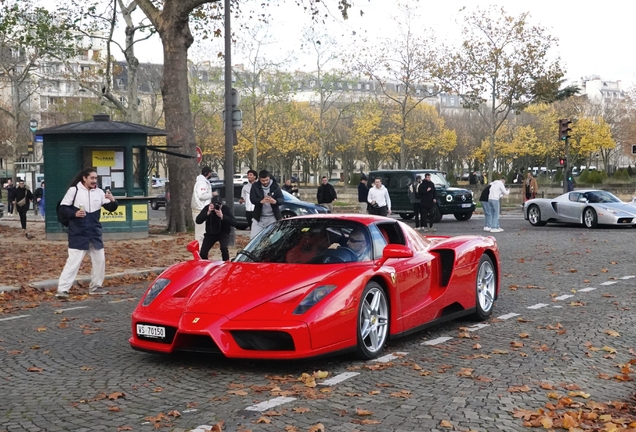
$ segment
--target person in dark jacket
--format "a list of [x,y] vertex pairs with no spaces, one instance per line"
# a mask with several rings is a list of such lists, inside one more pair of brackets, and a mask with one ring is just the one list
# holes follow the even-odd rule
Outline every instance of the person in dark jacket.
[[333,211],[333,203],[337,198],[337,194],[334,187],[328,181],[327,177],[323,176],[321,179],[322,184],[318,187],[317,192],[317,200],[318,204],[323,206],[327,208],[331,211]]
[[7,195],[8,203],[7,213],[13,215],[14,211],[14,206],[13,204],[15,192],[15,186],[13,183],[12,179],[9,179],[4,187],[7,191]]
[[368,212],[368,204],[367,200],[369,189],[367,185],[368,180],[366,176],[362,174],[360,182],[358,185],[358,200],[360,208],[360,213],[364,214]]
[[487,185],[482,191],[479,200],[482,206],[485,218],[483,231],[490,231],[492,227],[492,209],[489,202],[489,196],[491,185]]
[[30,205],[34,198],[32,193],[25,185],[24,180],[19,180],[17,189],[15,187],[13,202],[17,211],[19,215],[21,225],[23,234],[26,234],[27,213],[29,209]]
[[[422,210],[421,228],[426,231],[434,232],[433,224],[435,216],[436,196],[436,189],[435,184],[431,181],[431,177],[430,173],[426,173],[423,180],[418,187],[418,197],[419,197]],[[426,227],[428,222],[429,228],[427,229]]]
[[259,173],[259,181],[254,182],[250,191],[250,200],[254,205],[254,209],[252,225],[250,233],[250,238],[254,237],[268,226],[282,218],[280,207],[284,202],[284,198],[281,190],[276,181],[272,178],[267,170],[261,170]]
[[293,195],[296,195],[298,192],[298,188],[293,186],[291,183],[291,179],[286,179],[282,187],[282,190],[289,193]]
[[208,259],[208,255],[209,251],[218,240],[219,243],[223,261],[230,260],[228,247],[230,239],[231,227],[236,226],[237,222],[230,208],[222,203],[221,199],[218,195],[214,195],[210,204],[202,209],[196,219],[196,224],[201,224],[205,222],[205,231],[203,243],[200,249],[200,255],[202,259]]
[[418,188],[421,182],[421,176],[417,175],[415,180],[408,187],[408,197],[413,207],[414,215],[415,229],[420,229],[420,220],[422,220],[422,227],[424,227],[424,221],[421,216],[422,212],[421,209],[422,209],[420,200],[418,196]]
[[89,293],[94,296],[109,293],[101,288],[105,275],[105,257],[102,236],[102,227],[100,222],[101,208],[103,207],[111,213],[117,210],[118,204],[109,189],[105,192],[97,187],[97,171],[93,168],[86,168],[78,173],[73,180],[60,205],[60,211],[69,218],[68,235],[68,259],[59,279],[56,297],[61,298],[67,298],[83,259],[88,251],[92,266]]
[[46,182],[42,181],[40,187],[35,190],[34,195],[35,201],[37,204],[37,209],[43,221],[45,217],[45,183]]

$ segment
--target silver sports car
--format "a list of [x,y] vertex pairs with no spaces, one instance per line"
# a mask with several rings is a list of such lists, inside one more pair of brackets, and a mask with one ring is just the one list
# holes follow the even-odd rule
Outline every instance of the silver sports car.
[[598,225],[609,225],[636,226],[636,202],[627,203],[622,201],[611,193],[603,190],[576,190],[551,199],[533,199],[526,202],[524,206],[524,218],[534,226],[542,226],[549,222],[582,224],[589,228],[594,228]]

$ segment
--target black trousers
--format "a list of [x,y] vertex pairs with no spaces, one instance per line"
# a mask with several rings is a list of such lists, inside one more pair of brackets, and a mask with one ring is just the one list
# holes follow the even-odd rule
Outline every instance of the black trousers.
[[208,254],[210,250],[218,240],[220,244],[220,248],[222,256],[223,261],[229,261],[229,252],[228,247],[230,238],[230,234],[221,232],[216,234],[211,234],[205,233],[203,243],[200,250],[200,255],[202,259],[208,259]]
[[421,225],[422,227],[426,227],[427,223],[431,229],[433,226],[434,219],[435,215],[434,206],[422,206],[421,209],[422,216]]
[[16,205],[16,208],[19,215],[22,229],[25,230],[26,228],[27,217],[27,213],[29,209],[29,205],[25,204],[24,206],[20,206]]
[[421,217],[422,211],[421,212],[422,207],[421,207],[420,203],[413,203],[414,218],[415,226],[416,228],[420,227],[420,220],[422,220],[422,225],[423,223],[423,218]]
[[248,229],[250,229],[252,224],[253,214],[255,212],[251,211],[247,211],[245,212],[246,216],[247,224]]
[[375,215],[386,216],[388,215],[388,208],[387,206],[379,207],[375,208],[377,207],[370,206],[369,209],[369,214]]
[[14,209],[14,205],[12,200],[13,199],[9,198],[7,212],[8,214],[12,214]]

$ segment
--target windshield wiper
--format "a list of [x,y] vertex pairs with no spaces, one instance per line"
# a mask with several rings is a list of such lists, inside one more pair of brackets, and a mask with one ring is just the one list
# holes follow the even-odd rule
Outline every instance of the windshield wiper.
[[258,262],[257,258],[249,251],[242,249],[237,252],[237,256],[242,254],[246,256],[255,262]]

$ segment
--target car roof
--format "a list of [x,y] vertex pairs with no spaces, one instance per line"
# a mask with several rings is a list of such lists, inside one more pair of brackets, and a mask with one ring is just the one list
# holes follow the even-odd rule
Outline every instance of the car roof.
[[362,224],[366,226],[370,225],[376,222],[392,222],[397,223],[398,221],[394,219],[386,217],[373,215],[359,214],[348,214],[344,213],[340,214],[315,214],[296,217],[292,219],[321,219],[344,220],[357,222]]

